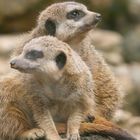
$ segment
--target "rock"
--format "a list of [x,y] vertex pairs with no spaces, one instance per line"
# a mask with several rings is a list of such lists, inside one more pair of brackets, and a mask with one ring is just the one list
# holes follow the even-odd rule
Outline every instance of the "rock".
[[113,69],[114,72],[126,96],[125,95],[124,102],[125,100],[124,104],[124,108],[129,111],[136,115],[140,115],[140,101],[139,103],[140,96],[140,64],[136,63],[134,64],[128,65],[124,64],[116,67],[114,68]]
[[16,34],[12,35],[0,35],[0,53],[1,57],[4,56],[5,57],[9,57],[14,48],[16,48],[21,42],[23,38],[26,38],[26,35],[19,35]]
[[95,47],[97,49],[104,53],[103,54],[105,58],[108,63],[114,65],[118,65],[122,63],[123,61],[123,59],[121,55],[122,47],[123,37],[118,33],[111,31],[101,30],[97,29],[90,32],[90,36],[92,43]]
[[139,40],[140,32],[140,26],[138,26],[132,31],[128,32],[126,36],[125,37],[123,51],[123,55],[126,61],[129,62],[134,62],[132,61],[140,62],[140,38]]
[[89,136],[83,136],[82,135],[81,140],[115,140],[115,139],[111,137],[107,137],[98,135],[91,135]]
[[121,51],[121,47],[119,46],[121,46],[123,42],[123,38],[119,33],[111,31],[104,30],[98,29],[94,30],[90,33],[92,34],[91,36],[93,44],[95,44],[96,48],[101,50],[109,52],[112,51]]
[[130,71],[132,76],[132,80],[135,86],[135,88],[139,93],[140,91],[140,63],[135,63],[131,65],[131,67]]
[[117,53],[113,52],[105,52],[101,51],[101,52],[103,55],[103,56],[108,63],[114,66],[117,66],[123,63],[123,59],[120,53],[116,52]]
[[[85,134],[81,136],[80,139],[83,140],[115,140],[115,139],[109,136],[103,136],[95,134],[89,134],[87,135]],[[63,136],[61,136],[63,140],[66,140],[65,136],[61,135]]]
[[118,80],[121,86],[123,91],[124,91],[125,94],[128,93],[126,94],[131,93],[134,91],[134,84],[132,80],[131,73],[128,65],[124,64],[120,65],[116,67],[113,67],[113,70],[116,76],[116,77]]
[[128,102],[125,103],[125,107],[129,112],[130,110],[133,114],[137,115],[140,115],[140,100],[139,102],[140,96],[140,64],[131,64],[133,65],[129,66],[130,72],[130,74],[134,88],[133,92],[129,93],[126,97],[126,101]]
[[[101,136],[95,135],[91,137],[91,140],[116,140],[114,138],[110,137],[105,137]],[[90,139],[89,138],[89,140],[90,140]]]
[[0,58],[0,77],[6,74],[11,70],[9,62],[7,59],[4,59]]

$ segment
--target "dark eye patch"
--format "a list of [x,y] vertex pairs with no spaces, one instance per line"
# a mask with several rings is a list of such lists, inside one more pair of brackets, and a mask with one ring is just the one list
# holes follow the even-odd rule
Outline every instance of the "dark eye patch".
[[28,52],[25,54],[25,57],[26,59],[35,60],[39,58],[43,58],[44,56],[43,52],[42,51],[32,50]]
[[76,21],[80,20],[80,19],[86,15],[83,11],[75,9],[76,10],[70,11],[72,12],[67,13],[66,17],[68,18],[66,19],[72,19]]
[[56,56],[55,60],[57,65],[59,69],[61,69],[65,66],[67,58],[65,54],[66,53],[61,52],[60,54]]
[[55,36],[56,30],[56,26],[54,21],[50,19],[47,19],[45,23],[45,27],[48,35]]

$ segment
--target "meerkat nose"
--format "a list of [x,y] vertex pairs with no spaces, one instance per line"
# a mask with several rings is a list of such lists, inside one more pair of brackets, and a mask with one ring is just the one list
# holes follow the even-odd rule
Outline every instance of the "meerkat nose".
[[96,14],[95,18],[97,22],[101,20],[101,14],[97,13],[99,14]]
[[16,67],[15,63],[16,65],[16,60],[13,60],[10,62],[11,68],[15,68]]

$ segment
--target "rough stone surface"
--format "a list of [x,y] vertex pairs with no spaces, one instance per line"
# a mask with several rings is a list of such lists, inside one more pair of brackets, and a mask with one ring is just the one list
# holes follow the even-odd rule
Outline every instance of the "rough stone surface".
[[120,83],[125,94],[124,103],[123,102],[125,109],[126,109],[135,114],[136,115],[140,115],[140,101],[139,103],[140,95],[140,64],[138,63],[133,64],[129,65],[123,64],[114,68],[113,69],[117,78]]
[[124,91],[124,92],[128,94],[128,93],[132,93],[134,90],[134,83],[133,83],[130,71],[129,66],[125,64],[122,64],[116,67],[113,67],[113,70],[115,74],[118,79],[118,80],[120,83],[120,84],[122,87]]
[[136,63],[129,66],[130,73],[130,76],[132,80],[133,86],[133,91],[126,96],[127,102],[125,105],[126,108],[134,114],[136,115],[140,115],[140,100],[139,102],[140,96],[140,64]]
[[0,35],[0,54],[3,55],[10,55],[11,51],[14,51],[12,50],[18,46],[18,42],[19,44],[21,40],[20,35]]
[[7,59],[0,58],[0,77],[6,74],[10,71],[10,67],[9,63]]
[[98,29],[96,29],[91,32],[91,36],[93,43],[94,45],[95,43],[96,48],[99,49],[110,52],[110,51],[114,51],[115,50],[120,51],[121,48],[119,47],[122,45],[123,41],[123,37],[118,33],[111,31],[104,30]]
[[96,48],[97,49],[100,51],[101,51],[107,62],[113,65],[118,65],[122,63],[123,62],[123,58],[121,52],[122,54],[122,49],[123,37],[118,33],[111,31],[103,30],[95,29],[97,30],[93,30],[90,34],[91,39],[93,44]]
[[129,31],[125,37],[124,42],[123,52],[125,60],[129,62],[134,62],[132,61],[140,62],[140,38],[139,40],[140,32],[140,26],[138,26],[133,29],[134,30]]
[[116,52],[107,52],[109,53],[102,51],[100,52],[102,53],[104,58],[105,58],[108,63],[114,66],[115,66],[119,65],[123,63],[123,58],[119,52],[114,53]]

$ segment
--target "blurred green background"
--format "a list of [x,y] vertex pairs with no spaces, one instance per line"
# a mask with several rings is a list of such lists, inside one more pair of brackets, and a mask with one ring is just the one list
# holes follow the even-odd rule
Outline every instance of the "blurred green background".
[[[126,94],[122,109],[119,110],[116,115],[117,116],[114,120],[137,135],[140,139],[140,0],[74,0],[84,4],[91,10],[102,14],[102,22],[98,26],[98,28],[93,30],[92,35],[92,42],[96,47],[101,52],[119,80]],[[21,34],[25,33],[33,29],[36,23],[36,20],[40,12],[44,9],[49,5],[56,2],[60,2],[63,0],[0,0],[0,76],[7,74],[10,70],[9,64],[8,62],[11,54],[14,48],[19,46],[18,44],[22,38]]]

